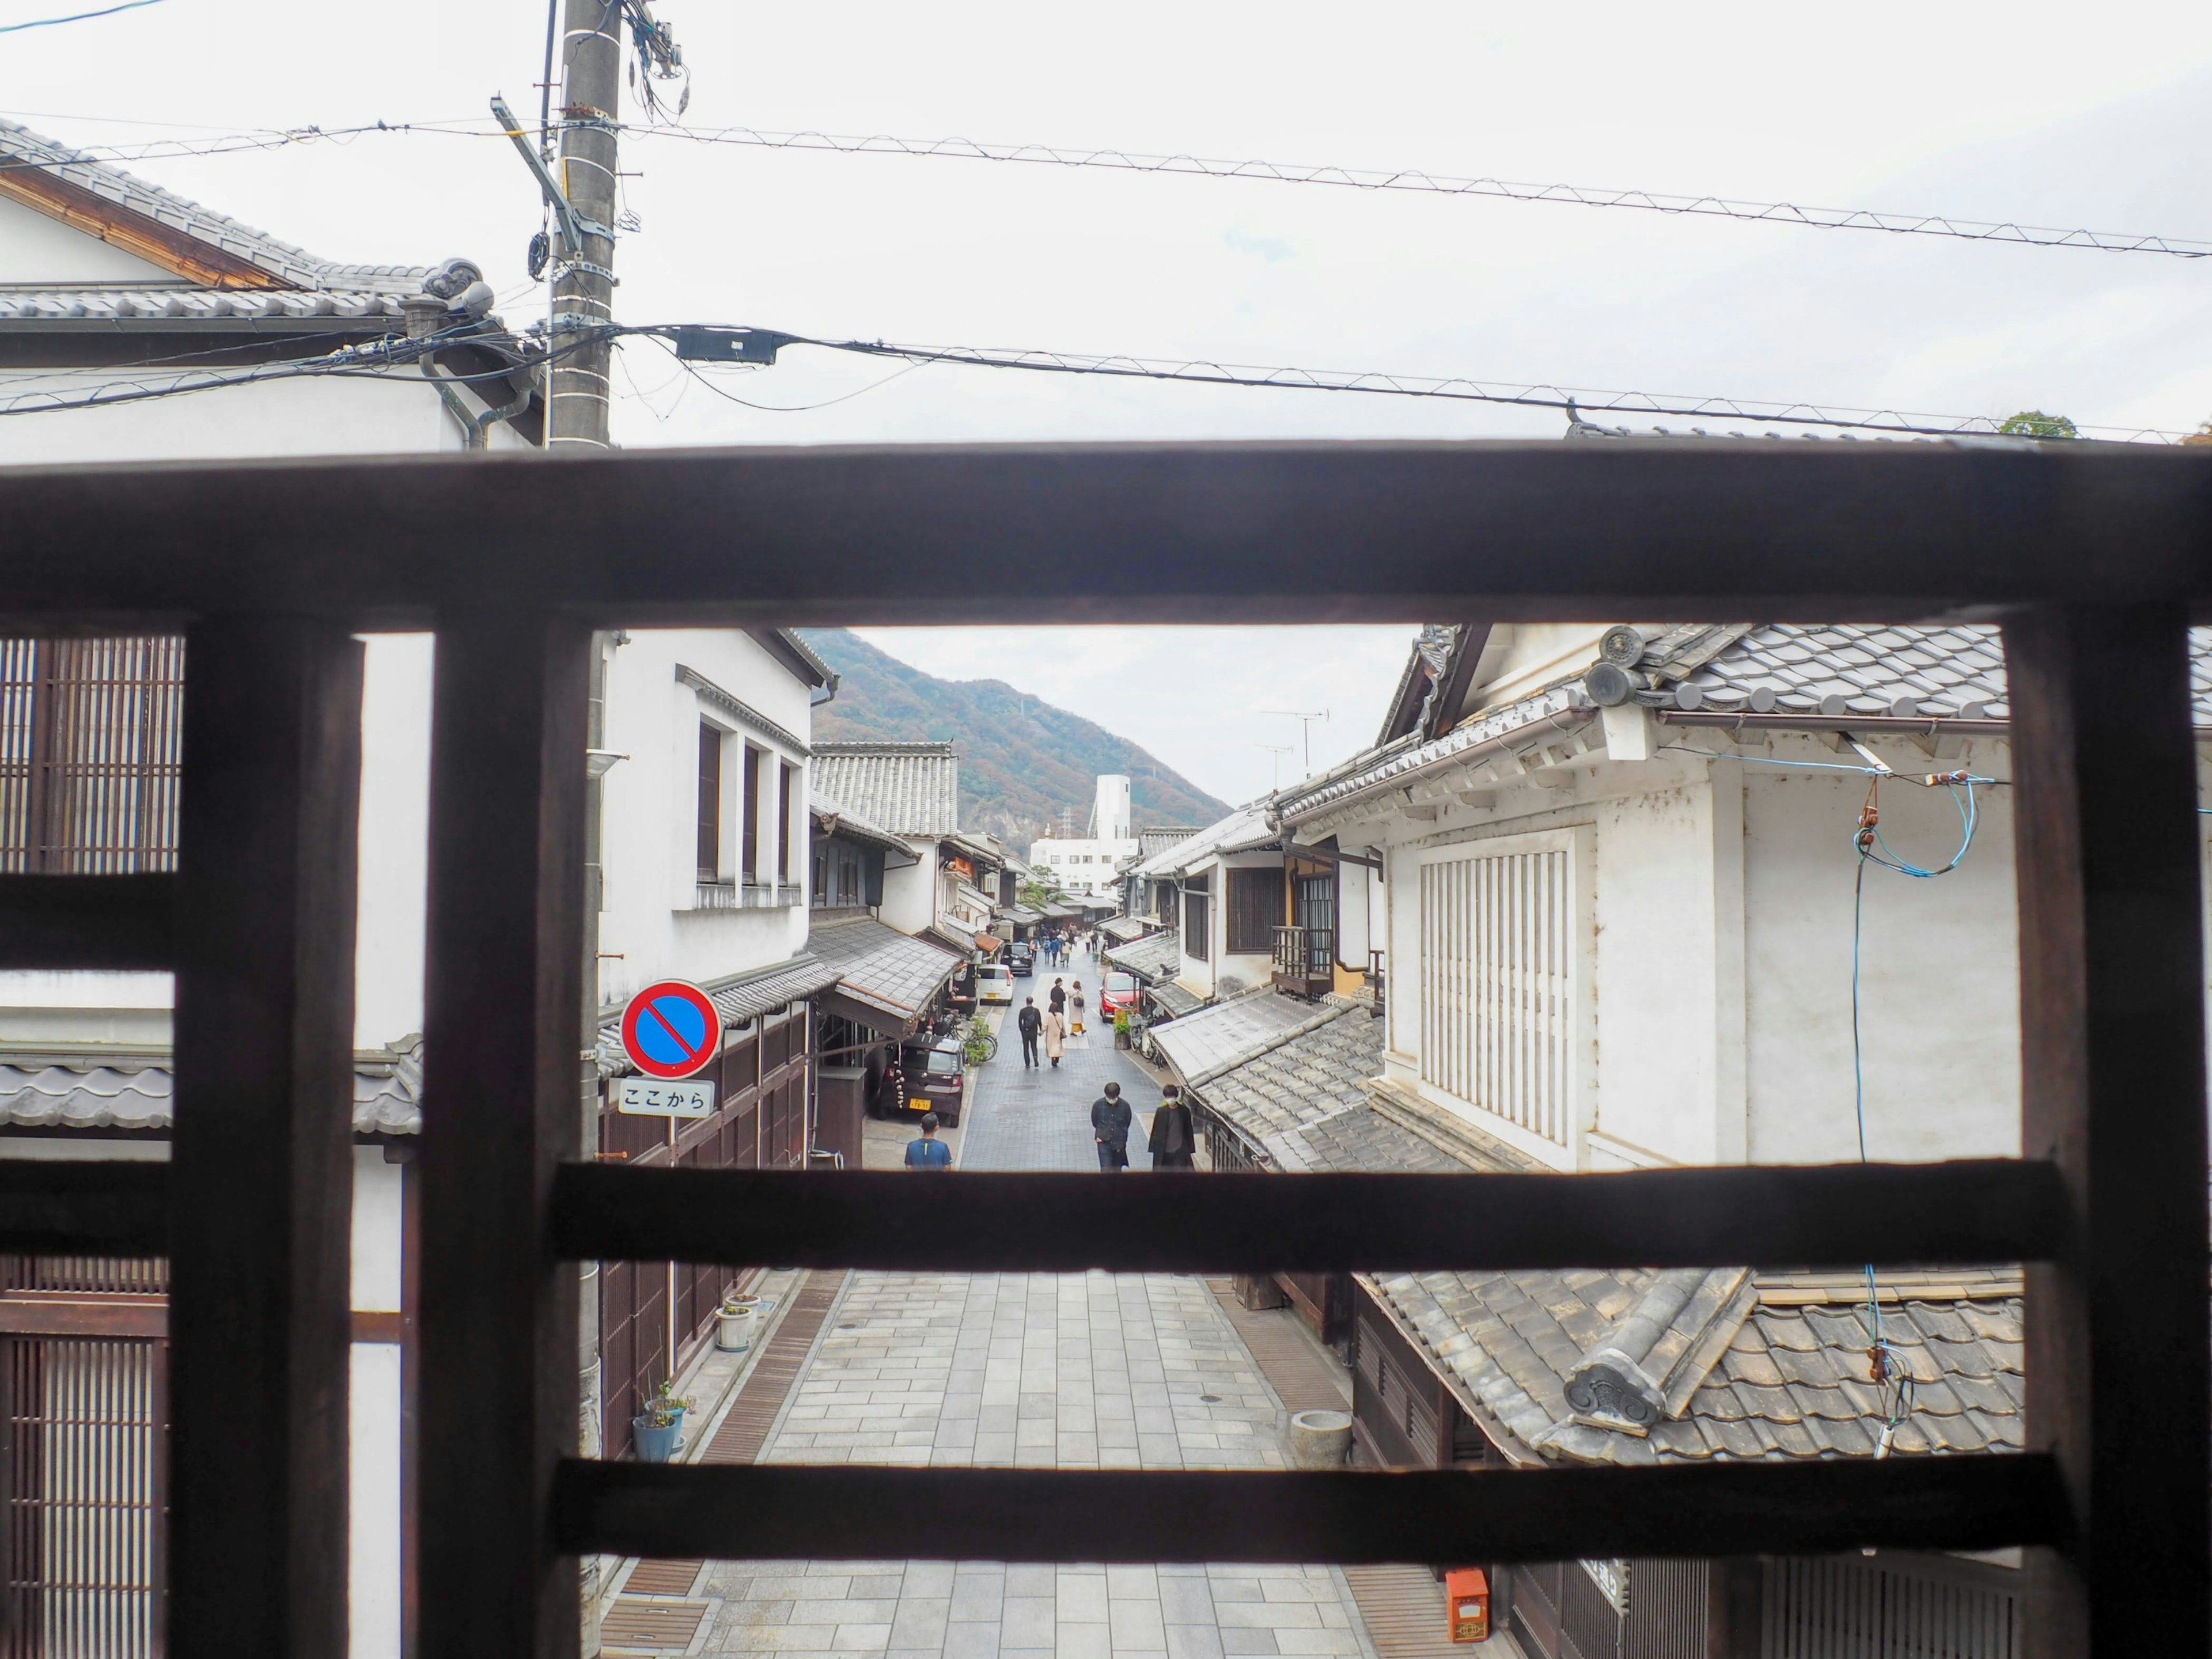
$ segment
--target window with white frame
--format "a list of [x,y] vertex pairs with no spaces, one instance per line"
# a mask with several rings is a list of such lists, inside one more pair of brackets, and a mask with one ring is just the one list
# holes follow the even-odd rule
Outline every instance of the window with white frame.
[[1583,1066],[1580,1060],[1584,943],[1577,831],[1439,848],[1422,856],[1419,882],[1420,1076],[1423,1081],[1558,1147],[1574,1146]]

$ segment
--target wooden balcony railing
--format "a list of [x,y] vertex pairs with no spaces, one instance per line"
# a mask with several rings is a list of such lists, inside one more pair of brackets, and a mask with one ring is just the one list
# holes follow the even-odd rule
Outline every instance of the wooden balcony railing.
[[1273,981],[1278,987],[1304,994],[1315,994],[1333,988],[1335,941],[1334,928],[1285,926],[1275,929],[1273,950]]
[[[421,1650],[428,1659],[552,1659],[576,1644],[580,1552],[804,1558],[1104,1560],[1468,1561],[2027,1546],[2027,1656],[2205,1656],[2212,1601],[2201,892],[2186,628],[2212,608],[2212,452],[2097,445],[1804,445],[1636,442],[769,449],[0,470],[0,557],[9,626],[26,635],[188,629],[179,842],[175,875],[0,879],[0,968],[143,965],[176,972],[173,1163],[0,1165],[0,1252],[167,1255],[173,1273],[168,1654],[337,1654],[346,1646],[347,1256],[362,629],[435,630],[421,1253]],[[1450,1177],[1325,1176],[1218,1183],[1196,1206],[1174,1182],[1039,1175],[971,1177],[946,1190],[887,1176],[596,1167],[577,1162],[587,672],[593,628],[1064,620],[1812,619],[1905,621],[1968,613],[2002,620],[2008,659],[2021,1004],[2021,1162]],[[943,1270],[1310,1271],[1686,1263],[2027,1261],[2027,1449],[2021,1455],[1411,1474],[656,1466],[577,1461],[575,1262],[626,1259]]]

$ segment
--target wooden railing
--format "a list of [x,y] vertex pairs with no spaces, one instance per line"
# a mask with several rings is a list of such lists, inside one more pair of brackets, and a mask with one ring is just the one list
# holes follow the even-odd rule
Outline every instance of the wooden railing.
[[[827,1558],[1066,1560],[1468,1561],[2028,1546],[2029,1656],[2207,1653],[2208,1401],[2202,913],[2185,629],[2212,608],[2212,453],[2096,445],[1784,445],[1681,442],[837,448],[21,469],[0,473],[0,557],[16,629],[189,629],[176,874],[0,878],[0,968],[140,965],[177,974],[174,1163],[0,1166],[0,1251],[168,1255],[172,1265],[170,1655],[335,1654],[346,1644],[349,1120],[362,628],[434,629],[421,1319],[421,1650],[427,1659],[552,1658],[576,1643],[579,1553]],[[587,670],[594,627],[1141,619],[1202,613],[1211,621],[1781,617],[1905,621],[1967,611],[2002,620],[2008,661],[2023,1041],[2021,1162],[1451,1177],[1326,1176],[1210,1184],[1202,1206],[1173,1182],[1040,1175],[972,1177],[942,1193],[890,1176],[702,1172],[576,1163]],[[627,1465],[576,1460],[576,1262],[626,1259],[1006,1271],[1485,1270],[1607,1263],[2028,1261],[2027,1448],[2021,1455],[1403,1474]]]
[[1277,985],[1308,994],[1315,987],[1325,990],[1334,984],[1334,929],[1287,926],[1275,929],[1273,950],[1273,977]]

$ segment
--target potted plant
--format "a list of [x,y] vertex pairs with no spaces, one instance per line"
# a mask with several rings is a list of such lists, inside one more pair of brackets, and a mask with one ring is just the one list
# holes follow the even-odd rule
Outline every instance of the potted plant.
[[633,1436],[639,1462],[669,1462],[681,1446],[681,1432],[684,1416],[694,1404],[690,1399],[674,1395],[672,1381],[664,1380],[647,1403],[645,1410],[632,1419]]
[[1115,1048],[1127,1050],[1132,1045],[1132,1020],[1129,1012],[1125,1008],[1115,1012],[1113,1027]]
[[752,1327],[758,1311],[759,1297],[748,1294],[732,1294],[725,1297],[716,1314],[716,1347],[720,1352],[741,1352],[749,1348]]

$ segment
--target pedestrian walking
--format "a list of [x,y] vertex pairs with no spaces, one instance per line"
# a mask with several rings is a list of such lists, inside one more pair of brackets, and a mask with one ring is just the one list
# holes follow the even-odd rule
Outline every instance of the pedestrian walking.
[[1048,1004],[1050,1011],[1065,1014],[1067,998],[1064,982],[1056,977],[1048,996]]
[[1045,1052],[1052,1067],[1057,1069],[1060,1063],[1066,1030],[1065,1018],[1056,1005],[1044,1018],[1042,1030]]
[[1194,1169],[1194,1131],[1191,1109],[1182,1098],[1178,1085],[1170,1085],[1164,1086],[1162,1103],[1153,1113],[1147,1145],[1152,1156],[1152,1167],[1157,1170],[1189,1170]]
[[1128,1166],[1127,1143],[1133,1120],[1133,1111],[1121,1097],[1119,1082],[1107,1082],[1103,1097],[1093,1103],[1091,1116],[1102,1172],[1118,1172]]
[[1042,1030],[1043,1018],[1036,1008],[1035,996],[1029,996],[1017,1017],[1017,1024],[1022,1044],[1024,1069],[1039,1066],[1038,1042]]
[[949,1171],[953,1165],[950,1146],[935,1139],[940,1121],[934,1112],[927,1112],[921,1119],[921,1137],[908,1143],[905,1152],[904,1164],[908,1169]]
[[1072,1018],[1072,1030],[1074,1035],[1083,1035],[1086,1003],[1079,980],[1074,981],[1069,998],[1069,1007]]

